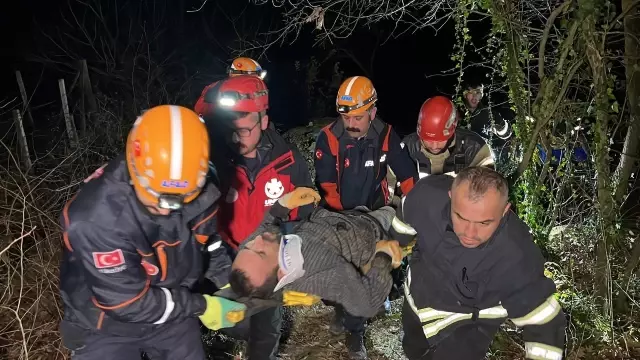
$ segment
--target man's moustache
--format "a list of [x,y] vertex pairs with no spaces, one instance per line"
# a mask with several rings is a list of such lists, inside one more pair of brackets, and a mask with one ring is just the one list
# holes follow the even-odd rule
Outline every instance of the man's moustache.
[[357,128],[349,127],[347,127],[346,130],[350,132],[360,132],[361,130]]

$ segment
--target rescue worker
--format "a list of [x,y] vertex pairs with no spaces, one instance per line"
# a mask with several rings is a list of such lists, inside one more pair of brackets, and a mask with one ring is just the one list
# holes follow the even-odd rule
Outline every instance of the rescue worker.
[[417,171],[399,137],[391,126],[376,118],[377,93],[370,79],[361,76],[347,78],[341,85],[337,93],[336,105],[340,118],[323,128],[317,138],[315,149],[315,158],[316,182],[323,200],[323,206],[336,210],[352,209],[358,206],[365,206],[369,209],[374,210],[388,204],[391,199],[386,178],[388,165],[392,168],[399,182],[403,193],[408,193],[417,179]]
[[523,329],[526,359],[562,359],[564,342],[565,319],[560,305],[554,296],[556,290],[554,282],[544,275],[544,258],[532,239],[529,227],[510,210],[507,181],[501,174],[489,168],[476,166],[463,169],[455,178],[445,175],[436,175],[421,179],[407,196],[403,198],[397,210],[398,217],[393,221],[392,231],[402,246],[417,233],[417,243],[413,250],[405,286],[405,299],[402,315],[404,333],[403,346],[405,354],[410,360],[423,359],[484,359],[489,346],[501,324],[507,319]]
[[[220,197],[218,189],[206,180],[209,156],[208,137],[203,121],[191,110],[177,106],[164,105],[150,109],[137,119],[128,137],[125,152],[94,173],[72,200],[65,205],[61,218],[64,242],[60,287],[64,308],[61,332],[64,345],[72,350],[72,359],[140,359],[142,350],[155,359],[206,359],[201,341],[198,318],[210,329],[229,327],[241,319],[245,306],[227,299],[190,292],[201,275],[203,248],[215,229],[216,200]],[[229,313],[238,311],[239,318],[230,318]]]
[[[225,149],[212,149],[221,155],[214,158],[214,167],[222,176],[218,176],[222,195],[218,220],[218,230],[225,243],[232,249],[231,256],[238,248],[239,244],[261,224],[263,216],[280,197],[299,186],[312,186],[312,182],[306,161],[300,153],[274,130],[269,128],[269,117],[266,113],[269,107],[269,99],[267,87],[260,78],[254,76],[240,75],[219,82],[205,94],[205,101],[210,102],[209,131],[221,135],[229,146]],[[229,332],[240,332],[239,336],[246,337],[245,331],[249,332],[249,346],[248,355],[251,360],[275,358],[279,342],[282,317],[282,306],[277,306],[256,314],[247,320],[250,324],[243,323]],[[313,209],[313,204],[292,211],[289,218],[292,221],[309,214]],[[216,278],[227,277],[231,269],[227,268],[225,274],[217,274]],[[218,250],[221,254],[210,254],[214,257],[225,257],[224,250]],[[212,270],[219,271],[219,265]]]
[[417,131],[405,137],[403,141],[407,148],[410,155],[417,166],[420,179],[429,175],[446,173],[454,176],[465,167],[472,166],[481,166],[494,167],[494,161],[492,152],[485,140],[474,132],[457,127],[459,118],[458,113],[452,101],[445,96],[435,96],[425,101],[421,107],[418,118]]
[[[377,93],[371,81],[363,75],[347,78],[340,86],[336,100],[336,105],[340,118],[323,128],[317,138],[314,156],[316,183],[322,197],[322,205],[332,210],[348,210],[362,205],[373,211],[390,203],[391,195],[387,181],[387,165],[392,168],[403,192],[408,193],[418,178],[416,168],[400,139],[391,126],[376,118]],[[334,334],[340,334],[346,329],[348,333],[347,338],[351,343],[362,342],[367,318],[355,317],[342,309],[340,305],[326,300],[326,305],[335,305],[335,316],[329,330]],[[362,352],[366,352],[363,345]]]
[[506,111],[501,111],[496,107],[489,108],[483,101],[484,95],[484,85],[478,83],[468,82],[463,93],[466,108],[465,117],[468,119],[469,129],[483,137],[494,151],[498,161],[505,161],[508,154],[507,141],[512,136],[513,132],[511,126],[505,116]]
[[[310,188],[298,188],[292,192],[279,199],[267,215],[263,224],[242,246],[234,262],[230,283],[233,290],[241,296],[262,298],[281,297],[285,305],[311,305],[321,299],[333,301],[354,317],[367,318],[374,316],[384,301],[391,287],[391,269],[400,265],[402,253],[397,241],[389,240],[388,232],[396,210],[387,206],[372,212],[359,208],[352,211],[334,212],[318,207],[309,218],[297,224],[291,233],[283,236],[279,228],[279,219],[286,219],[289,211],[301,205],[320,200],[320,196]],[[362,336],[349,336],[346,343],[351,359],[368,359]]]

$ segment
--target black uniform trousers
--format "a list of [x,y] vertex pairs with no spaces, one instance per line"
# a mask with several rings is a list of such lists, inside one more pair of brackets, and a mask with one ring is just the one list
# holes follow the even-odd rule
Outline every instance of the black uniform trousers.
[[364,335],[368,318],[362,317],[354,316],[345,311],[344,307],[340,304],[327,300],[322,300],[325,305],[334,307],[334,310],[338,318],[342,323],[346,331],[353,334],[357,334]]
[[448,336],[436,344],[431,344],[425,336],[422,326],[418,317],[413,311],[405,299],[403,307],[402,314],[403,329],[404,333],[402,344],[405,355],[410,360],[480,360],[484,359],[487,351],[495,335],[499,328],[499,325],[476,322],[458,327]]
[[231,328],[221,329],[221,332],[236,339],[241,339],[248,342],[247,356],[249,360],[273,360],[277,359],[284,310],[282,306],[276,306],[278,307],[268,308],[245,319]]
[[172,360],[176,359],[193,360],[206,360],[205,354],[201,338],[199,318],[188,318],[183,320],[168,323],[138,337],[128,336],[119,336],[102,332],[83,329],[73,323],[63,320],[60,326],[64,345],[72,351],[71,359],[76,360],[140,360],[144,351],[151,360]]

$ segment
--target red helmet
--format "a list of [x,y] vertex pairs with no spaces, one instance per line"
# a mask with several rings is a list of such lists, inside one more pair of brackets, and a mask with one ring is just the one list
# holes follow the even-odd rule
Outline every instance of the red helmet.
[[268,90],[265,83],[259,77],[248,75],[238,75],[227,79],[221,80],[211,86],[203,92],[202,98],[203,102],[210,105],[206,112],[211,112],[215,109],[239,112],[260,112],[268,109]]
[[426,141],[448,141],[454,135],[458,120],[458,114],[452,101],[446,97],[442,96],[435,96],[425,101],[420,110],[417,128],[417,133],[421,140]]

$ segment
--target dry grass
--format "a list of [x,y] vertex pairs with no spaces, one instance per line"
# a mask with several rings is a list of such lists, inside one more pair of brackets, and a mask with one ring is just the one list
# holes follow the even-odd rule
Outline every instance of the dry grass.
[[66,161],[60,160],[59,165],[37,177],[20,171],[13,156],[9,156],[7,164],[0,167],[0,171],[3,175],[0,179],[0,218],[4,227],[0,243],[0,346],[0,358],[15,359],[63,359],[66,353],[61,344],[57,330],[57,326],[62,314],[58,292],[58,278],[60,239],[60,234],[57,216],[68,195],[69,190],[55,185],[65,180],[58,178],[58,167],[64,167]]

